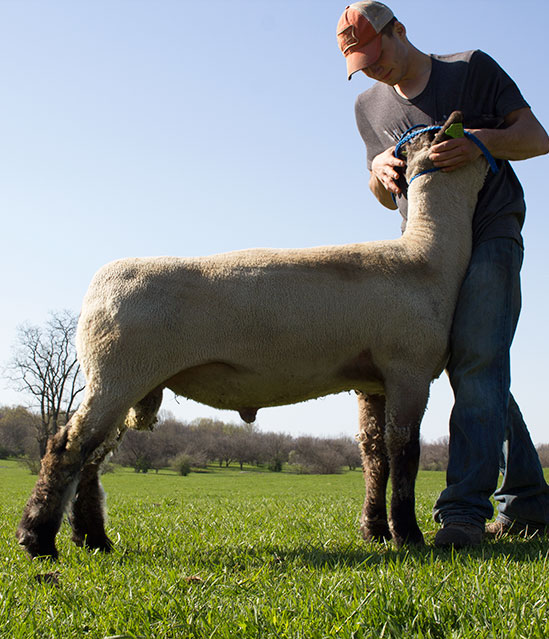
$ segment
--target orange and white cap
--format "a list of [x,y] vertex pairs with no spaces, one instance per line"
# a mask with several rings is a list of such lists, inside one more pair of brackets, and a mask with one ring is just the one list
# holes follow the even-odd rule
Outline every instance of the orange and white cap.
[[346,59],[348,79],[356,72],[376,62],[381,53],[381,31],[391,20],[394,16],[393,12],[385,5],[374,0],[364,0],[347,6],[338,23],[337,30],[337,37],[339,46]]

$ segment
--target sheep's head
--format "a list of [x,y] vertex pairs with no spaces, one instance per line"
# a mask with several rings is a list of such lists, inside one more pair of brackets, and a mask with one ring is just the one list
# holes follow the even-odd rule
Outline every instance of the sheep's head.
[[429,157],[431,147],[451,137],[445,134],[449,127],[454,124],[463,122],[463,117],[461,111],[454,111],[450,116],[442,127],[436,134],[433,131],[422,133],[411,139],[405,146],[404,153],[407,163],[405,175],[407,183],[416,175],[422,172],[433,168],[434,166]]

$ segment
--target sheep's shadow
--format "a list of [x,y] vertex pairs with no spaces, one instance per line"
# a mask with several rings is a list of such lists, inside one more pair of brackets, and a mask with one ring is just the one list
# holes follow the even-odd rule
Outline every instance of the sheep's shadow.
[[[229,547],[197,549],[193,562],[197,569],[220,568],[237,571],[245,570],[250,566],[256,564],[278,566],[306,565],[311,568],[334,570],[345,568],[358,569],[362,567],[388,566],[406,563],[425,565],[435,562],[455,563],[456,559],[484,561],[505,557],[506,561],[518,565],[532,562],[549,555],[549,539],[521,539],[505,538],[497,541],[488,541],[480,546],[458,550],[437,548],[430,544],[398,549],[390,542],[373,542],[366,544],[361,548],[354,542],[347,545],[333,545],[327,547],[321,543],[305,543],[295,546],[289,546],[281,544],[245,544]],[[113,560],[123,562],[131,562],[134,557],[148,555],[152,562],[160,550],[150,551],[144,548],[135,548],[127,547],[114,552]]]
[[437,548],[430,544],[398,549],[390,543],[370,543],[362,549],[327,548],[307,544],[293,548],[273,547],[271,551],[275,557],[280,557],[289,562],[299,562],[314,568],[328,568],[348,567],[357,568],[362,565],[368,567],[399,564],[410,562],[422,565],[431,563],[435,560],[443,562],[455,562],[457,557],[486,561],[504,556],[508,562],[519,564],[527,563],[538,560],[549,553],[549,540],[513,540],[507,539],[485,543],[480,546],[458,550]]

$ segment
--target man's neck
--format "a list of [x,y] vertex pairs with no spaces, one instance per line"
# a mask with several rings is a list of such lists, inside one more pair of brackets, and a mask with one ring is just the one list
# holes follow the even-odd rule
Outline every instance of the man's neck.
[[432,63],[431,57],[412,47],[410,54],[408,67],[409,71],[399,83],[394,86],[395,91],[402,97],[409,99],[413,99],[422,93],[429,81],[431,73]]

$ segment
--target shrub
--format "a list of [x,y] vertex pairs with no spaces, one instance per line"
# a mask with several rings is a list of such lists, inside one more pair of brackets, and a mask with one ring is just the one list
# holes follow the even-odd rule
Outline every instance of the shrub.
[[191,471],[192,460],[191,456],[185,453],[182,453],[172,460],[171,466],[173,470],[182,476],[187,476]]
[[283,461],[279,457],[275,457],[269,461],[268,466],[268,470],[272,472],[281,472],[283,467]]
[[148,458],[144,456],[139,456],[135,461],[134,465],[134,469],[136,473],[142,472],[146,474],[151,467],[150,462]]

